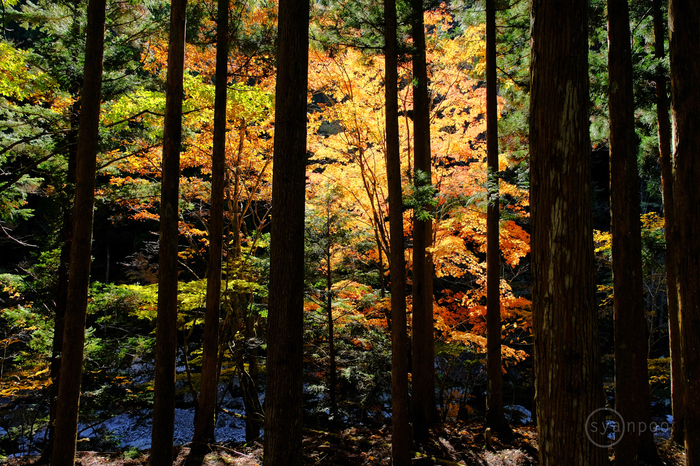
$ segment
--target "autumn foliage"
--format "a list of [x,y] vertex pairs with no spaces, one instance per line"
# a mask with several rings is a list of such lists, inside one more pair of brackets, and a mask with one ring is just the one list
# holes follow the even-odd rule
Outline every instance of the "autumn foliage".
[[[307,185],[307,246],[309,250],[327,240],[320,234],[322,221],[333,218],[326,235],[331,237],[330,255],[312,262],[305,307],[309,322],[318,327],[312,339],[322,341],[325,322],[313,320],[324,309],[326,293],[332,293],[334,328],[356,352],[381,352],[390,326],[388,209],[385,152],[383,57],[371,51],[338,46],[327,50],[315,43],[310,50]],[[428,185],[417,189],[413,173],[412,73],[406,61],[399,69],[399,94],[401,161],[404,203],[404,244],[412,243],[413,211],[432,217],[434,238],[431,251],[435,265],[435,326],[438,342],[456,347],[455,354],[483,355],[485,350],[486,204],[485,89],[480,81],[484,59],[483,26],[468,27],[460,36],[449,33],[453,19],[444,6],[426,14],[431,110],[432,179]],[[237,42],[230,53],[227,109],[223,335],[225,342],[255,341],[255,349],[243,355],[242,345],[222,346],[222,374],[252,369],[248,362],[264,337],[272,172],[272,144],[274,132],[274,64],[271,46],[276,25],[275,2],[235,5]],[[128,65],[144,76],[127,92],[111,94],[103,101],[100,122],[102,150],[98,157],[97,203],[115,227],[135,224],[148,238],[135,241],[135,250],[120,263],[130,284],[118,285],[130,304],[115,315],[149,326],[154,324],[156,295],[155,234],[158,228],[167,45],[166,34],[139,35],[138,59]],[[179,328],[184,337],[185,374],[178,375],[196,393],[200,351],[187,349],[188,338],[202,322],[198,309],[202,307],[208,237],[214,97],[215,21],[204,13],[198,19],[196,36],[186,45],[179,220],[180,305]],[[504,270],[501,291],[505,367],[524,360],[523,347],[530,337],[530,303],[523,277],[528,273],[521,261],[529,254],[528,197],[522,163],[507,145],[500,157],[502,212],[500,240]],[[42,105],[59,133],[69,127],[67,120],[77,97],[60,89],[55,79],[29,63],[29,54],[0,41],[1,52],[14,60],[3,60],[0,93],[4,103],[30,102]],[[7,280],[2,281],[7,304],[2,316],[10,323],[0,342],[7,354],[19,354],[40,328],[45,342],[50,312],[39,323],[24,317],[35,304]],[[49,382],[45,358],[16,364],[3,359],[1,394],[10,395],[44,386]],[[28,193],[42,189],[45,196],[66,189],[66,182],[41,183],[28,177],[16,184],[25,190],[0,192],[2,219],[20,215]],[[333,272],[332,288],[327,291],[319,280],[330,268]],[[411,287],[412,248],[406,248],[407,276]],[[211,8],[210,2],[196,1],[190,5],[201,12]],[[132,390],[141,396],[150,389],[143,386]],[[145,13],[139,6],[127,15]],[[93,290],[92,301],[102,294]]]
[[[439,286],[435,308],[437,337],[445,342],[461,344],[477,352],[485,351],[485,265],[486,214],[485,91],[474,78],[483,60],[481,29],[473,28],[463,36],[453,39],[446,36],[444,26],[450,18],[441,12],[428,15],[432,33],[428,37],[432,100],[433,168],[432,192],[418,192],[410,176],[412,159],[410,136],[412,132],[410,70],[401,69],[400,105],[403,115],[400,126],[402,145],[402,170],[404,174],[404,203],[409,207],[433,211],[434,245],[432,249]],[[373,263],[382,271],[388,270],[386,179],[383,168],[385,152],[383,120],[382,59],[351,49],[345,49],[328,54],[316,49],[312,55],[310,81],[313,90],[310,139],[311,161],[308,189],[310,200],[330,183],[342,193],[340,201],[356,231],[363,231],[365,244],[373,244],[358,257],[366,266]],[[505,265],[515,277],[519,272],[520,261],[529,253],[529,234],[523,229],[528,217],[527,189],[502,179],[500,186],[507,215],[501,226],[501,249]],[[501,283],[504,342],[525,342],[530,328],[529,300],[505,279]],[[373,323],[386,325],[388,319],[375,317],[384,313],[385,301],[379,300],[373,307],[355,310]],[[503,350],[505,365],[520,361],[527,355],[524,351],[504,345]],[[517,170],[518,162],[503,152],[499,168],[504,172]],[[412,234],[412,217],[408,208],[404,215],[405,238],[409,242]],[[407,249],[407,266],[410,272],[412,261]]]

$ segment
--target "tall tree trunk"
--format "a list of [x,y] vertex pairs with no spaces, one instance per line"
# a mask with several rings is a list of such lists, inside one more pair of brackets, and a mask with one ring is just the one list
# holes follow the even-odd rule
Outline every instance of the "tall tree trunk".
[[178,244],[178,212],[181,140],[182,136],[182,108],[185,44],[186,0],[172,0],[169,37],[166,102],[162,156],[162,176],[159,247],[158,292],[155,375],[152,440],[152,446],[149,462],[150,466],[164,466],[172,463],[174,427],[175,375],[177,341]]
[[50,462],[55,435],[55,424],[58,399],[58,390],[63,340],[64,321],[67,303],[69,265],[72,239],[74,193],[76,170],[77,146],[77,139],[79,124],[80,103],[78,99],[73,105],[70,118],[72,130],[67,134],[68,148],[68,168],[66,178],[66,189],[63,200],[63,222],[60,234],[61,248],[57,278],[56,296],[54,314],[54,329],[52,344],[52,353],[50,365],[50,378],[52,382],[49,388],[49,411],[48,434],[48,445],[42,452],[42,456],[39,462],[41,464]]
[[[530,124],[532,245],[533,285],[533,328],[535,340],[535,365],[537,414],[541,465],[593,466],[607,463],[607,452],[587,440],[586,422],[596,409],[604,407],[597,332],[597,310],[594,281],[588,107],[588,75],[587,0],[556,1],[550,0],[533,0],[531,14],[532,27]],[[592,422],[601,423],[601,419],[594,417]]]
[[306,135],[306,113],[307,105],[309,0],[281,0],[279,4],[279,27],[277,43],[278,62],[276,92],[273,176],[268,329],[267,380],[265,416],[264,465],[269,466],[285,464],[292,466],[302,464],[302,399],[304,243]]
[[660,162],[665,226],[666,254],[665,252],[669,335],[671,362],[671,389],[673,421],[671,439],[675,442],[680,444],[684,443],[684,412],[683,403],[684,381],[682,376],[680,342],[680,330],[677,287],[677,261],[674,255],[678,251],[672,232],[675,227],[673,184],[673,169],[671,143],[671,124],[669,114],[669,101],[667,93],[667,80],[664,68],[660,63],[665,55],[664,44],[666,33],[662,9],[661,0],[653,0],[653,13],[655,44],[655,57],[657,61],[657,66],[655,79]]
[[68,286],[64,325],[55,427],[51,460],[51,466],[62,466],[73,465],[76,449],[78,416],[81,384],[86,316],[90,271],[96,165],[98,146],[105,17],[106,0],[90,0],[88,4],[88,18],[84,72],[84,82],[81,97],[81,108],[76,159],[76,185]]
[[[425,218],[426,214],[431,214],[431,205],[416,206],[414,214],[413,275],[412,370],[412,395],[411,399],[413,431],[414,440],[420,443],[428,442],[429,425],[437,420],[437,410],[435,402],[435,372],[432,274],[433,274],[432,258],[427,251],[432,242],[432,217]],[[422,0],[412,0],[413,28],[413,73],[415,81],[413,89],[414,110],[413,114],[414,128],[414,165],[415,171],[414,182],[417,188],[431,185],[432,181],[430,135],[430,101],[428,87],[424,19],[424,8]]]
[[686,382],[684,393],[686,465],[700,464],[700,374],[700,267],[700,243],[696,235],[700,228],[700,192],[697,185],[700,175],[700,91],[697,81],[700,71],[700,4],[696,0],[669,0],[671,88],[675,148],[673,193],[675,222],[674,234],[677,251],[677,285],[681,331],[681,362],[683,378]]
[[227,90],[228,74],[228,24],[229,0],[218,0],[215,100],[212,160],[212,174],[209,234],[209,258],[207,272],[207,283],[201,381],[201,388],[193,438],[193,444],[206,444],[215,442],[216,404],[219,374],[218,365],[220,307],[221,293],[221,273],[223,242],[223,223],[226,161]]
[[[67,304],[68,280],[72,235],[76,169],[77,147],[80,113],[80,100],[78,97],[71,106],[70,119],[70,131],[66,137],[68,154],[65,192],[63,194],[63,223],[60,234],[61,248],[57,278],[54,323],[50,369],[50,378],[52,382],[48,392],[49,404],[48,443],[41,456],[39,464],[49,463],[52,453],[55,436],[55,429],[56,413],[58,402],[58,390],[63,342],[64,322]],[[74,13],[71,27],[74,33],[79,29],[78,15]],[[75,82],[70,91],[70,95],[79,95],[81,90]]]
[[403,237],[403,218],[398,113],[398,92],[397,21],[395,0],[384,0],[385,26],[385,43],[386,163],[389,207],[390,239],[390,256],[392,336],[392,464],[396,466],[405,466],[411,463],[408,382],[408,338],[406,330],[406,282]]
[[495,0],[486,0],[486,40],[487,122],[487,167],[488,171],[487,186],[487,308],[486,316],[487,326],[487,405],[486,424],[504,436],[512,435],[504,415],[503,402],[501,346],[500,281],[499,212],[499,174],[498,120],[496,60],[496,37]]
[[[629,26],[628,0],[608,0],[609,73],[610,155],[612,256],[614,294],[615,336],[615,408],[626,424],[636,426],[651,425],[650,397],[647,361],[648,340],[640,336],[647,334],[643,285],[639,185],[637,163],[637,148],[634,124],[634,105],[630,31]],[[616,465],[637,465],[639,461],[656,464],[660,462],[651,429],[627,429],[615,447]]]

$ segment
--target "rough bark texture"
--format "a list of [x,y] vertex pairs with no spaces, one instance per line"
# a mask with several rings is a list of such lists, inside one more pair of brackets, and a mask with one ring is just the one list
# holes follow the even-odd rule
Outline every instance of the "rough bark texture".
[[597,334],[597,307],[595,298],[590,177],[590,146],[588,126],[587,0],[533,0],[531,14],[532,28],[530,126],[532,246],[533,285],[533,326],[535,341],[536,402],[541,466],[601,465],[607,463],[607,452],[587,440],[586,422],[590,414],[604,405]]
[[223,242],[223,225],[226,158],[226,126],[228,54],[228,22],[229,0],[218,0],[216,75],[212,163],[211,201],[209,231],[209,258],[207,270],[207,283],[201,381],[198,409],[196,414],[193,444],[206,444],[215,442],[214,434],[216,415],[216,402],[218,390],[219,367],[218,362],[219,340],[219,319],[221,291],[221,273]]
[[[684,384],[681,367],[680,334],[680,328],[678,311],[677,278],[677,263],[674,255],[677,251],[677,245],[672,233],[675,227],[675,219],[673,202],[673,171],[671,141],[672,136],[669,112],[669,101],[667,91],[668,86],[665,68],[658,63],[655,78],[659,148],[665,228],[666,250],[665,260],[666,264],[667,301],[669,318],[669,332],[671,363],[671,390],[673,421],[671,439],[675,442],[680,444],[684,443],[684,417],[683,400]],[[661,0],[653,0],[653,15],[655,42],[655,58],[660,62],[665,56],[664,44],[666,33],[662,9]]]
[[409,415],[408,377],[408,337],[406,331],[406,305],[405,301],[406,283],[403,238],[403,223],[398,115],[398,82],[396,40],[397,21],[395,0],[384,0],[385,26],[385,61],[386,139],[386,161],[389,207],[390,240],[391,311],[392,321],[391,325],[392,339],[392,464],[396,466],[408,466],[411,462],[411,449]]
[[83,87],[81,98],[81,108],[76,159],[76,185],[66,309],[64,319],[63,336],[56,416],[51,461],[51,466],[62,466],[73,465],[75,457],[86,317],[90,272],[96,161],[98,147],[99,119],[101,95],[106,0],[90,0],[88,4],[88,18]]
[[172,0],[171,5],[170,29],[163,145],[159,249],[158,288],[155,376],[152,439],[152,447],[149,462],[150,466],[164,466],[172,464],[174,424],[175,392],[175,375],[177,334],[178,240],[178,199],[180,168],[179,164],[181,140],[185,34],[185,24],[186,0]]
[[[432,258],[426,249],[432,245],[432,219],[420,219],[417,211],[414,215],[413,274],[412,369],[412,393],[411,402],[414,441],[421,443],[428,440],[429,425],[437,419],[437,411],[435,401],[435,382],[433,316],[433,273]],[[416,173],[414,180],[417,186],[429,185],[432,179],[430,137],[430,102],[428,88],[424,22],[424,9],[422,0],[412,0],[414,53],[413,54],[413,73],[415,81],[413,89],[414,103],[413,121],[414,125],[414,166]],[[430,206],[422,206],[422,210],[432,213]],[[419,171],[423,176],[418,176]]]
[[648,339],[640,337],[647,334],[643,285],[639,184],[637,164],[637,149],[635,128],[633,84],[628,5],[627,0],[608,0],[609,80],[611,212],[612,256],[615,326],[615,408],[629,428],[615,446],[616,464],[625,465],[637,465],[640,460],[655,464],[660,464],[651,429],[641,429],[636,427],[651,425],[651,409],[647,361]]
[[700,3],[695,0],[669,0],[671,87],[675,150],[674,155],[674,213],[677,221],[675,231],[677,254],[677,289],[679,302],[682,370],[683,377],[686,383],[684,395],[686,464],[695,465],[700,463],[700,376],[700,278],[700,245],[697,234],[700,229],[700,191],[697,186],[700,175],[700,90],[697,81],[700,71]]
[[487,157],[488,177],[487,188],[488,192],[487,215],[487,308],[486,316],[487,324],[487,404],[486,421],[488,426],[507,436],[512,434],[506,421],[503,406],[501,346],[500,285],[499,209],[499,168],[497,88],[496,59],[496,39],[495,0],[486,0],[486,68],[487,90]]
[[279,6],[278,49],[275,118],[271,238],[271,268],[269,292],[267,371],[267,383],[265,415],[264,466],[274,466],[284,464],[293,466],[302,464],[302,377],[303,337],[304,249],[306,133],[309,0],[281,0]]

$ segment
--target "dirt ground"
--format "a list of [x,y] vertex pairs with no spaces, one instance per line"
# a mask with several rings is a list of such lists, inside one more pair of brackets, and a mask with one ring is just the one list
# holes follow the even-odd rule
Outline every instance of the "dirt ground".
[[[522,466],[537,465],[537,448],[536,429],[532,427],[515,428],[513,440],[502,442],[494,435],[488,441],[482,424],[457,422],[446,424],[431,431],[431,439],[420,451],[415,452],[414,465],[445,465]],[[351,428],[335,433],[306,430],[304,437],[304,465],[350,466],[361,465],[391,465],[390,429],[385,427],[379,430],[364,428]],[[250,466],[262,464],[262,444],[254,443],[250,445],[211,445],[205,457],[193,457],[188,446],[175,447],[173,466],[220,466],[229,465]],[[83,466],[148,466],[148,451],[140,452],[133,451],[123,452],[78,452],[75,465]],[[658,445],[661,456],[666,466],[685,465],[685,458],[681,448],[669,442],[663,442]],[[8,466],[27,466],[40,464],[36,457],[6,459]]]

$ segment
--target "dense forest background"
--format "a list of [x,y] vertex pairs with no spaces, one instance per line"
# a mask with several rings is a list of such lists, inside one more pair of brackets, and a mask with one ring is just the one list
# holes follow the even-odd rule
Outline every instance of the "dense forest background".
[[[416,55],[415,6],[397,2],[397,82],[402,238],[390,235],[390,140],[387,134],[384,10],[371,0],[316,1],[310,9],[306,115],[303,293],[303,423],[308,432],[336,433],[362,427],[369,452],[372,435],[384,435],[396,413],[392,403],[392,333],[400,323],[392,313],[397,243],[403,251],[408,336],[412,336],[417,290],[428,290],[434,340],[431,425],[451,432],[478,432],[477,448],[493,451],[490,425],[503,443],[535,433],[518,426],[537,426],[534,373],[532,231],[530,196],[530,3],[521,0],[495,2],[497,145],[496,169],[487,167],[487,53],[485,3],[471,0],[421,4],[428,92],[429,169],[418,168]],[[79,450],[123,451],[135,457],[151,446],[149,424],[157,393],[159,280],[175,279],[177,300],[174,396],[176,445],[196,439],[254,448],[264,431],[268,362],[268,328],[273,220],[273,157],[278,105],[276,40],[283,16],[274,0],[232,0],[225,10],[210,0],[189,0],[186,12],[180,143],[176,212],[176,272],[164,278],[161,251],[166,148],[170,69],[168,50],[173,31],[170,3],[159,0],[107,1],[96,154],[91,260],[77,432]],[[69,280],[74,219],[90,215],[90,209],[74,210],[77,182],[80,116],[84,113],[89,22],[86,2],[0,0],[0,250],[0,456],[42,455],[48,461],[55,422],[64,317],[73,312]],[[671,325],[666,267],[668,262],[657,89],[671,77],[665,2],[631,1],[627,23],[631,36],[634,149],[641,245],[643,332],[633,336],[646,344],[650,418],[657,444],[683,443],[683,433],[675,433],[671,386]],[[605,406],[615,407],[615,324],[611,214],[611,135],[607,2],[591,0],[587,4],[591,195],[597,332]],[[487,372],[487,216],[497,205],[497,308],[500,312],[501,408],[510,428],[488,421],[490,381]],[[221,231],[220,304],[215,306],[216,344],[206,351],[205,315],[210,305],[208,282],[218,279],[210,254],[214,231]],[[214,374],[216,433],[193,427],[203,410],[204,385]],[[431,225],[427,247],[428,281],[417,272],[414,244],[425,223]],[[216,115],[219,88],[225,88],[219,138],[225,156],[216,163]],[[216,182],[221,186],[221,225],[214,220]],[[298,219],[276,210],[282,230]],[[409,347],[405,357],[410,374],[419,355]],[[437,455],[466,461],[443,444]],[[522,457],[536,462],[537,452],[521,445]],[[227,25],[225,56],[221,53],[222,17]],[[369,453],[346,464],[373,464]],[[207,351],[214,354],[213,373],[205,370]],[[140,431],[141,441],[127,440],[127,431]]]

